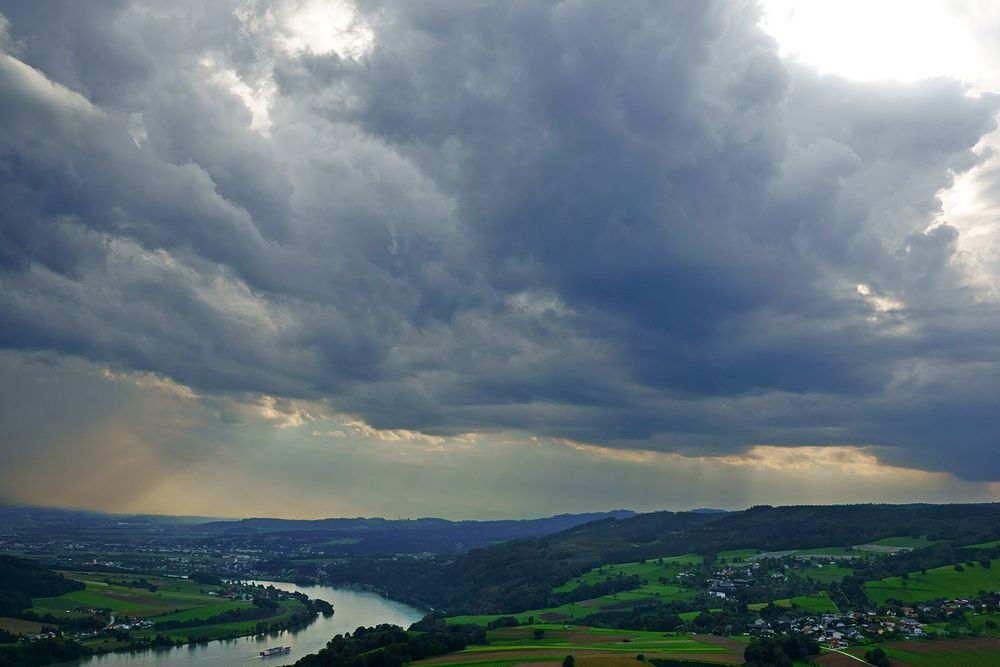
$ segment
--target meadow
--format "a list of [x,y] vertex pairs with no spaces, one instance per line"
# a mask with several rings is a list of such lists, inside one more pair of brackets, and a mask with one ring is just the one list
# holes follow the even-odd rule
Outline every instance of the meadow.
[[889,537],[869,543],[870,545],[913,549],[926,547],[936,543],[936,541],[929,539],[925,536],[910,537],[902,536],[900,537]]
[[[777,607],[794,608],[804,612],[815,613],[835,613],[839,611],[836,605],[825,592],[811,595],[798,596],[791,598],[777,599],[772,602]],[[762,609],[767,606],[767,603],[754,603],[747,606],[751,609]]]
[[[167,578],[146,577],[147,581],[158,589],[154,592],[147,589],[107,583],[103,580],[121,581],[123,576],[118,574],[63,572],[63,576],[85,583],[86,589],[54,597],[33,599],[32,611],[40,615],[49,614],[56,617],[80,617],[88,615],[82,608],[109,609],[120,617],[151,617],[196,608],[220,605],[220,598],[208,595],[208,591],[215,591],[216,587],[197,584],[190,580]],[[137,578],[131,575],[125,578],[130,580]]]
[[[190,627],[163,629],[156,628],[131,631],[131,640],[151,639],[160,634],[182,643],[240,636],[254,633],[260,624],[288,623],[295,614],[304,614],[307,607],[297,599],[281,600],[277,609],[267,617],[221,623],[208,621],[224,613],[255,608],[254,602],[243,600],[230,600],[218,596],[219,587],[183,579],[136,575],[128,575],[125,579],[143,578],[157,590],[152,591],[147,588],[122,585],[123,576],[119,574],[63,572],[64,576],[84,583],[87,588],[55,597],[35,598],[31,610],[40,615],[49,614],[57,618],[69,618],[90,616],[85,608],[110,609],[119,620],[130,618],[147,618],[155,624],[171,622],[193,623]],[[115,648],[127,643],[120,640],[99,639],[87,643],[95,648]],[[203,625],[196,621],[207,621]]]
[[977,562],[961,564],[961,572],[951,565],[930,569],[924,573],[918,572],[910,574],[907,581],[900,577],[891,577],[866,583],[864,588],[869,598],[877,604],[883,604],[890,599],[895,599],[905,603],[910,603],[945,598],[949,599],[974,595],[981,591],[1000,591],[1000,559],[993,559],[990,568],[985,568]]
[[[1000,663],[1000,640],[992,638],[922,641],[892,642],[877,645],[885,651],[895,665],[906,665],[910,667],[997,667]],[[862,664],[834,654],[827,654],[819,660],[819,664],[831,667],[849,664],[853,667]],[[851,648],[847,652],[861,658],[867,650],[872,650],[876,645],[866,647]]]

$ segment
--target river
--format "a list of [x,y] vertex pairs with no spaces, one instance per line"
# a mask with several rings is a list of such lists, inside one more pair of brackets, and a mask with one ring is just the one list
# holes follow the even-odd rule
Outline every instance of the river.
[[[335,635],[353,631],[358,627],[389,623],[406,628],[425,614],[414,607],[382,597],[371,592],[317,585],[303,586],[282,582],[256,581],[255,583],[291,592],[301,592],[312,598],[322,599],[333,605],[335,612],[331,617],[318,616],[312,623],[300,628],[273,633],[264,636],[215,641],[204,644],[191,644],[175,648],[126,653],[113,653],[62,664],[58,667],[224,667],[232,665],[257,663],[262,666],[275,667],[292,663],[305,655],[319,651]],[[264,649],[278,645],[292,646],[292,653],[263,659],[257,654]]]

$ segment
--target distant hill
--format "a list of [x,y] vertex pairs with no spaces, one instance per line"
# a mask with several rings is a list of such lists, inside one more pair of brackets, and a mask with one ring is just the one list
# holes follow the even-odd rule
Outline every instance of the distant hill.
[[240,520],[214,521],[201,525],[205,530],[232,532],[277,532],[307,530],[326,530],[350,532],[391,529],[406,530],[421,530],[453,527],[457,528],[545,534],[560,531],[584,523],[609,518],[623,519],[637,515],[635,511],[619,509],[614,511],[571,514],[561,514],[544,518],[488,520],[450,520],[430,517],[414,519],[359,518],[330,518],[311,520],[300,520],[273,518],[249,518]]
[[656,512],[623,519],[610,518],[576,526],[554,535],[516,540],[466,553],[447,564],[367,563],[364,568],[348,563],[326,570],[331,582],[371,583],[394,595],[452,613],[507,613],[553,605],[553,588],[599,565],[689,553],[713,554],[722,550],[755,548],[767,551],[870,543],[890,536],[925,535],[931,540],[944,540],[957,544],[983,542],[1000,537],[1000,503],[955,505],[871,505],[755,507],[739,512],[716,513],[694,512]]
[[77,538],[94,539],[99,536],[109,541],[176,541],[223,540],[229,543],[251,546],[259,539],[266,539],[270,545],[292,548],[308,545],[319,555],[346,556],[387,555],[409,553],[454,554],[511,540],[548,535],[590,522],[607,519],[625,519],[637,514],[629,510],[558,515],[544,518],[477,521],[473,520],[455,521],[437,518],[402,520],[379,518],[332,518],[313,520],[298,520],[275,518],[253,518],[238,520],[223,520],[200,517],[179,517],[152,515],[115,515],[74,509],[11,506],[0,506],[0,529],[23,538],[72,540]]
[[615,510],[609,512],[555,515],[551,517],[532,519],[477,521],[473,520],[453,521],[436,518],[424,518],[409,520],[395,520],[380,518],[333,518],[314,520],[293,520],[262,518],[254,518],[235,521],[220,521],[203,524],[199,529],[208,533],[233,537],[264,534],[294,538],[300,540],[306,536],[319,540],[324,538],[330,542],[330,552],[352,555],[406,553],[457,553],[515,539],[544,536],[591,522],[608,519],[626,519],[637,514],[628,510]]

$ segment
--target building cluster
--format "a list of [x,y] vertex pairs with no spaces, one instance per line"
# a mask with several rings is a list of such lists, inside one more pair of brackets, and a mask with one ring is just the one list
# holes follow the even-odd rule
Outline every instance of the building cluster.
[[895,610],[873,610],[792,616],[791,614],[770,622],[760,617],[747,625],[746,632],[753,635],[803,634],[828,647],[841,648],[853,644],[892,639],[921,639],[937,633],[928,627],[930,620],[934,621],[964,618],[966,613],[977,614],[996,609],[1000,600],[1000,593],[989,593],[976,599],[957,598],[913,606],[905,606]]

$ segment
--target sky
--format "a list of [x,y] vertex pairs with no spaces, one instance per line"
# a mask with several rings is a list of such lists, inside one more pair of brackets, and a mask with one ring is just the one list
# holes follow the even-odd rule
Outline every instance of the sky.
[[521,2],[337,0],[94,0],[0,0],[0,459],[0,502],[211,516],[500,518],[614,509],[740,508],[757,504],[1000,501],[1000,41],[1000,6],[985,0]]

